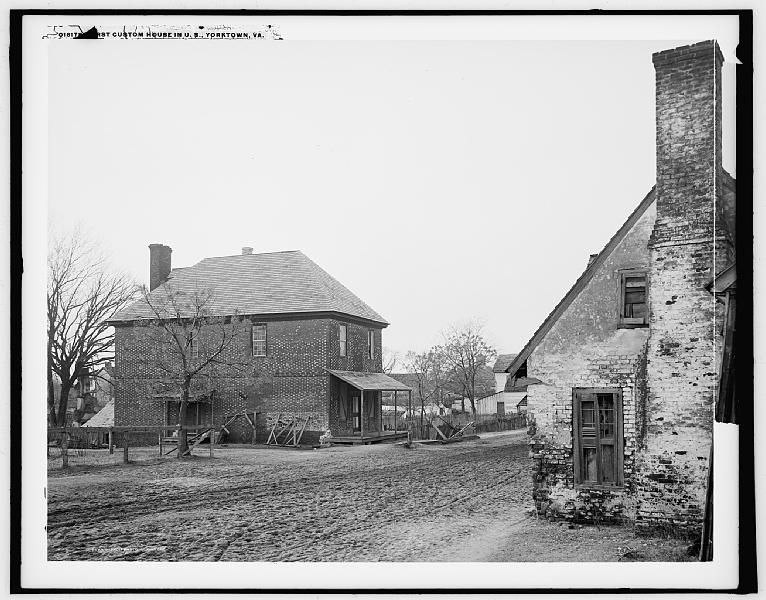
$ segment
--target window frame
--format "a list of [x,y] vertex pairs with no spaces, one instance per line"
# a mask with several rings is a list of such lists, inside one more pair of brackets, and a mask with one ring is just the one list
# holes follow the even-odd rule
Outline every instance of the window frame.
[[[339,357],[347,357],[348,353],[348,325],[345,323],[338,323],[339,349]],[[340,333],[343,332],[343,335]]]
[[[649,282],[647,269],[630,269],[619,271],[619,327],[624,328],[629,328],[648,327],[649,323]],[[630,277],[643,277],[644,281],[644,289],[646,310],[644,317],[624,317],[626,286],[626,280]]]
[[368,359],[374,359],[374,329],[368,329],[367,339],[368,351]]
[[[254,357],[266,357],[268,354],[268,324],[264,322],[253,322],[251,328],[251,355]],[[264,335],[262,340],[260,339],[256,341],[263,342],[263,354],[256,354],[256,346],[255,331],[261,327],[263,328]]]
[[[621,388],[572,388],[572,422],[574,483],[576,489],[624,489],[624,425],[623,398]],[[598,394],[612,394],[614,404],[614,461],[615,465],[614,482],[604,482],[601,470],[601,446],[606,444],[600,444],[598,421],[599,408],[597,403],[595,409],[596,453],[597,482],[583,480],[582,475],[583,466],[582,453],[583,448],[581,432],[581,411],[580,406],[583,399],[593,395],[595,402]]]
[[189,351],[189,358],[193,360],[199,360],[199,343],[197,338],[192,337],[190,340]]

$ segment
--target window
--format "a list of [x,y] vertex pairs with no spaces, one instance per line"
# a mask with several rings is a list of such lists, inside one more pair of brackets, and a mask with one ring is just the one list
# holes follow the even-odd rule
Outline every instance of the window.
[[367,346],[368,348],[368,356],[370,359],[374,358],[374,330],[369,329],[368,332]]
[[626,271],[621,274],[620,309],[620,325],[625,326],[646,326],[648,322],[647,285],[646,271]]
[[619,390],[603,389],[574,389],[573,394],[573,414],[575,457],[575,483],[589,485],[618,486],[623,484],[622,462],[623,448],[621,394]]
[[339,356],[343,357],[347,356],[347,325],[343,324],[339,324]]
[[199,358],[199,342],[195,339],[191,339],[189,343],[189,357],[195,360]]
[[503,402],[497,402],[497,417],[501,417],[505,415],[505,403]]
[[258,357],[266,356],[267,352],[267,324],[253,324],[252,329],[252,355]]

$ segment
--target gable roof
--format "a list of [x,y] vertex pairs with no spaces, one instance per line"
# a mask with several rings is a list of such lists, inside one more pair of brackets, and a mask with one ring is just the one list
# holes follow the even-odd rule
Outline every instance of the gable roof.
[[505,370],[512,374],[523,364],[556,322],[590,281],[601,266],[655,200],[655,187],[654,185],[638,206],[618,230],[601,251],[590,263],[567,293],[546,318],[521,351]]
[[[359,298],[300,251],[279,252],[207,258],[192,266],[172,270],[167,282],[150,292],[149,299],[161,306],[169,291],[192,295],[207,287],[213,291],[213,299],[206,310],[211,316],[246,315],[272,315],[302,313],[338,313],[388,326],[387,321]],[[118,322],[154,318],[154,313],[142,298],[112,317],[111,322]]]
[[85,427],[114,427],[114,400],[110,400],[102,409],[81,426]]
[[516,354],[500,354],[497,358],[495,364],[494,362],[493,371],[495,373],[501,373],[505,372],[507,368],[511,363],[516,356]]

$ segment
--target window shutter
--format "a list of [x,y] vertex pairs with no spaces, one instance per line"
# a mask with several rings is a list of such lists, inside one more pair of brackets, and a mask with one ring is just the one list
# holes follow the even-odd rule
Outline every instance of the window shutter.
[[587,390],[574,390],[573,423],[574,445],[575,450],[574,459],[575,479],[577,483],[613,486],[623,484],[622,461],[623,444],[622,435],[622,409],[620,392],[608,389],[591,389]]
[[346,404],[347,400],[344,388],[342,386],[338,397],[339,407],[339,415],[341,420],[344,421],[347,419],[347,409]]

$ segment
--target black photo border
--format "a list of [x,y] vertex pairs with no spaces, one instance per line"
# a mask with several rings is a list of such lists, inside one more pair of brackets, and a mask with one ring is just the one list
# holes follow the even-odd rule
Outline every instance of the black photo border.
[[[430,594],[469,593],[478,594],[512,592],[535,593],[732,593],[743,594],[757,592],[755,510],[753,393],[753,286],[752,282],[753,196],[753,9],[689,10],[303,10],[113,9],[15,9],[10,11],[10,254],[11,278],[10,311],[10,554],[10,593],[17,593],[254,593],[355,593]],[[738,16],[739,22],[736,74],[737,247],[738,281],[737,389],[741,408],[739,431],[739,583],[736,588],[721,590],[710,589],[612,588],[537,588],[445,589],[433,588],[295,589],[255,588],[251,589],[179,588],[43,588],[23,587],[21,581],[21,468],[21,416],[21,343],[23,310],[21,296],[23,265],[22,246],[22,26],[24,17],[37,15],[78,17],[99,16],[285,16],[382,17],[395,16],[422,17],[461,16],[685,16]]]

